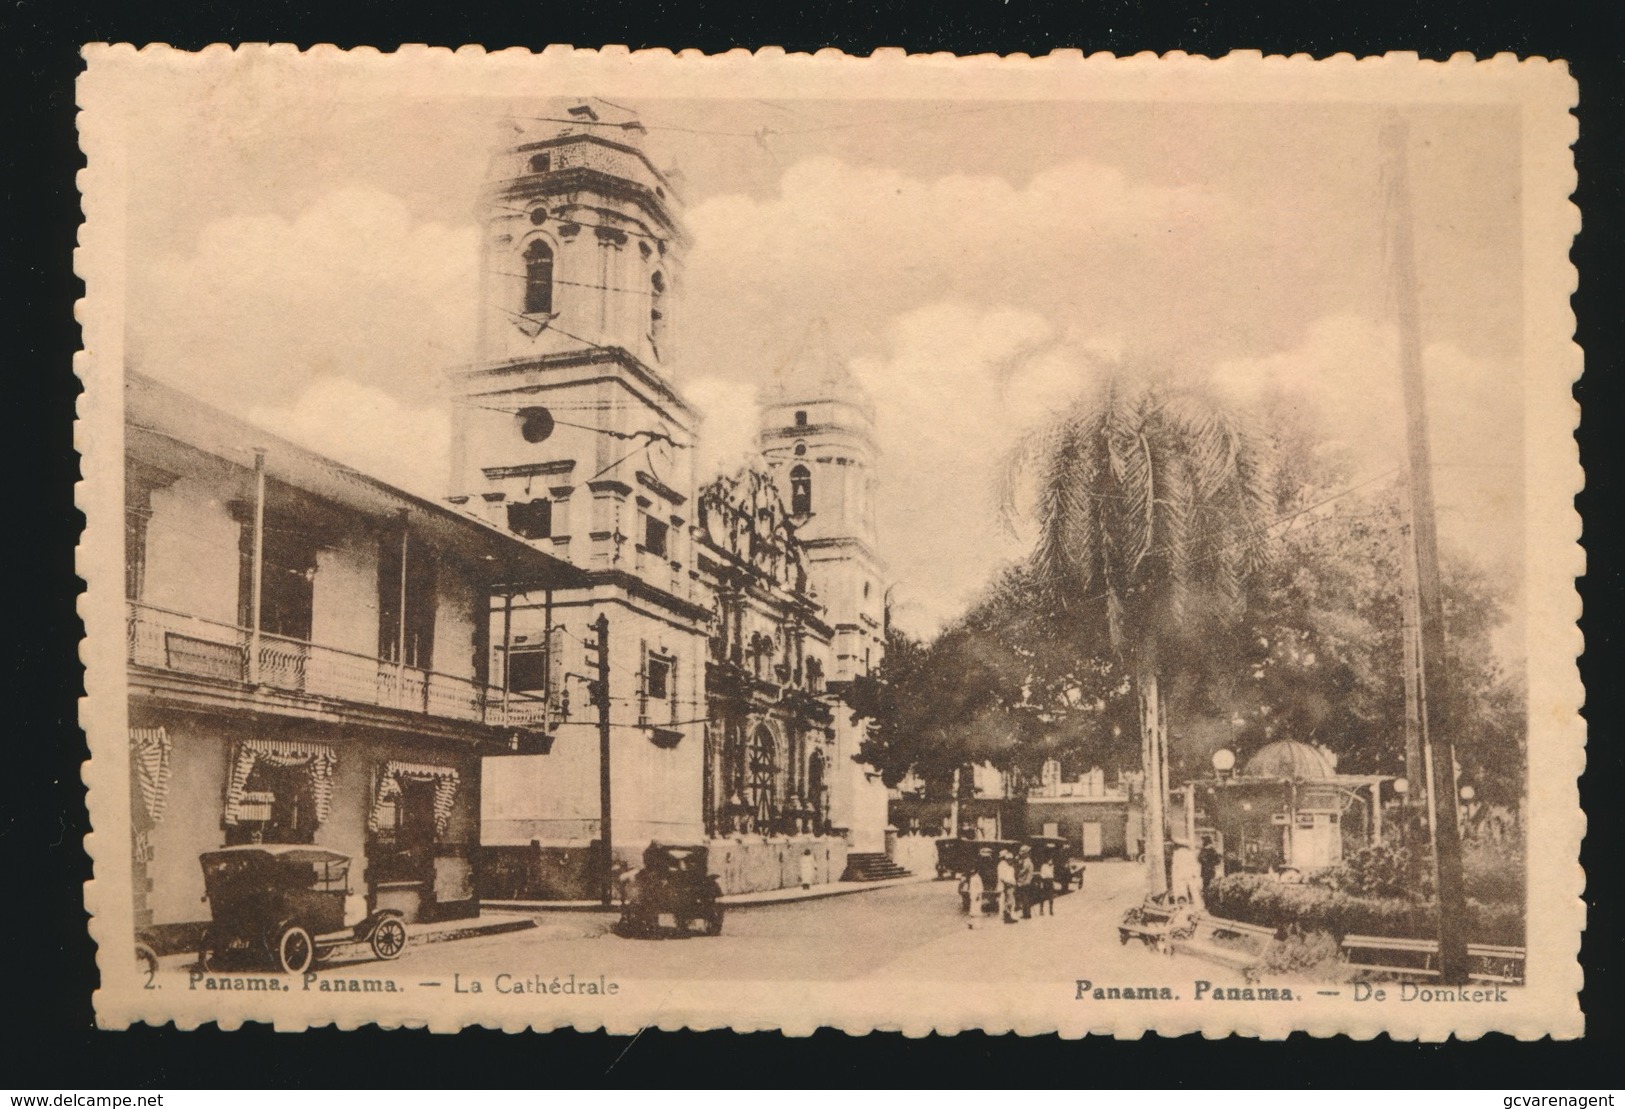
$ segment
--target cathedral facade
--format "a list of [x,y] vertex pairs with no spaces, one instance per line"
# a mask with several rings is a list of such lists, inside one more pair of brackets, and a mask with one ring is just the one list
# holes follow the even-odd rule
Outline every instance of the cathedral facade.
[[604,888],[604,827],[615,861],[634,862],[650,842],[707,843],[728,893],[796,884],[803,854],[813,855],[821,881],[840,878],[850,855],[882,851],[887,799],[877,775],[854,759],[867,727],[840,701],[844,684],[878,664],[884,648],[884,587],[873,527],[874,414],[860,387],[811,333],[761,392],[756,457],[737,474],[697,474],[695,456],[703,419],[680,390],[678,305],[687,242],[674,183],[649,160],[636,116],[597,102],[570,102],[538,131],[496,153],[482,198],[481,314],[476,360],[453,374],[452,501],[584,572],[569,588],[499,590],[492,603],[492,679],[535,712],[513,754],[485,760],[480,836],[515,895],[571,897]]

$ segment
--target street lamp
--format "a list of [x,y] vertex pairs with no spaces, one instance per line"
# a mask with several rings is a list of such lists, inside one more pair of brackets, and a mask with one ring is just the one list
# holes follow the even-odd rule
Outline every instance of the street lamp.
[[1220,748],[1214,752],[1211,758],[1211,762],[1217,776],[1222,778],[1234,768],[1236,760],[1235,753],[1227,748]]

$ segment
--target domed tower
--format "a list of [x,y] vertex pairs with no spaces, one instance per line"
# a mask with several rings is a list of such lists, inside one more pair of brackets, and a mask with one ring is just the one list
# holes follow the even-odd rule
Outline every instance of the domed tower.
[[808,557],[810,584],[838,632],[838,681],[877,666],[884,651],[884,566],[878,555],[874,519],[875,467],[879,454],[874,435],[874,408],[868,394],[831,350],[826,326],[821,322],[811,328],[786,363],[761,390],[758,447],[790,510]]
[[[821,322],[811,328],[790,357],[761,391],[758,449],[794,519],[808,569],[809,584],[834,632],[832,690],[879,665],[885,653],[885,567],[878,553],[874,518],[875,468],[878,458],[873,405],[867,393],[831,350],[827,327]],[[869,725],[852,721],[850,712],[836,712],[836,753],[830,799],[832,823],[848,830],[854,853],[882,851],[887,813],[886,791],[875,771],[854,761]]]

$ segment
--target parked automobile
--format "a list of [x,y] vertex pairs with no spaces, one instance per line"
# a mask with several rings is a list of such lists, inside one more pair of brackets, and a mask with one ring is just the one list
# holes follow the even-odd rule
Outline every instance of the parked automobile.
[[1038,836],[1028,836],[1022,842],[1030,847],[1034,866],[1041,867],[1046,861],[1052,864],[1057,893],[1069,893],[1075,884],[1081,890],[1085,866],[1083,861],[1077,857],[1070,843],[1066,840],[1058,837]]
[[708,851],[704,845],[664,844],[655,841],[644,850],[642,866],[623,875],[620,881],[622,908],[620,930],[624,935],[648,938],[660,935],[664,916],[670,916],[675,931],[685,934],[693,923],[700,923],[706,935],[720,935],[724,918],[719,877],[708,872]]
[[204,853],[200,858],[212,919],[203,936],[198,964],[208,971],[246,963],[272,967],[290,974],[300,974],[344,944],[368,944],[377,959],[396,959],[407,944],[407,930],[402,912],[390,909],[379,910],[348,926],[345,921],[351,859],[342,853],[311,845],[241,845]]

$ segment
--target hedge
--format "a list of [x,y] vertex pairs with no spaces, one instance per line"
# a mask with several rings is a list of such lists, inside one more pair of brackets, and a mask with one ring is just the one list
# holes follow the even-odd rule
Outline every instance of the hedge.
[[[1356,896],[1319,886],[1279,882],[1269,875],[1245,873],[1223,877],[1210,888],[1205,897],[1207,910],[1220,917],[1277,928],[1294,926],[1301,932],[1325,931],[1341,940],[1348,934],[1425,938],[1437,932],[1437,902]],[[1467,900],[1469,942],[1521,946],[1524,942],[1523,906],[1515,902]]]

